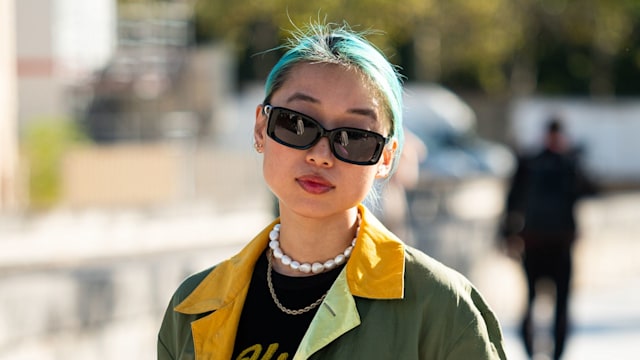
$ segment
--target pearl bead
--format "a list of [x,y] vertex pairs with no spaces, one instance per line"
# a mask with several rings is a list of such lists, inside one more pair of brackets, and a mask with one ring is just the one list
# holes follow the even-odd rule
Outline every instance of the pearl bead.
[[324,267],[328,270],[329,270],[333,269],[336,265],[335,261],[333,259],[329,259],[331,260],[328,260],[324,263]]
[[353,249],[353,247],[351,246],[346,249],[345,250],[343,254],[346,256],[344,257],[349,257]]
[[300,271],[304,273],[310,273],[311,271],[311,265],[308,263],[302,263],[299,267],[299,271]]
[[324,265],[320,263],[316,262],[314,262],[311,267],[311,271],[315,274],[317,274],[323,272],[325,269]]

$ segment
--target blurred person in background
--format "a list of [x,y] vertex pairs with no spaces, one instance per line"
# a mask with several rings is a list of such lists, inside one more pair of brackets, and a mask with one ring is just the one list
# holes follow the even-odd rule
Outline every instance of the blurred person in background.
[[402,110],[402,86],[396,70],[376,48],[346,26],[313,24],[294,33],[289,49],[274,67],[266,81],[264,102],[256,107],[254,132],[255,150],[263,155],[263,174],[267,184],[279,201],[279,217],[232,258],[186,279],[173,295],[158,334],[158,359],[419,359],[428,360],[505,359],[501,330],[494,314],[473,285],[463,276],[403,242],[383,226],[362,203],[376,180],[383,180],[393,174],[403,143]]
[[527,306],[521,324],[521,334],[526,351],[531,358],[535,353],[533,307],[536,296],[536,291],[542,280],[550,280],[555,290],[555,312],[553,330],[554,346],[552,359],[560,359],[564,349],[569,327],[569,301],[572,270],[572,249],[577,236],[577,228],[575,212],[576,203],[583,196],[595,193],[595,188],[581,168],[577,150],[571,147],[563,129],[563,123],[559,117],[553,116],[547,123],[544,135],[544,145],[542,150],[532,156],[520,156],[517,169],[512,179],[507,199],[505,220],[502,227],[502,233],[508,254],[522,262],[526,277],[528,289]]

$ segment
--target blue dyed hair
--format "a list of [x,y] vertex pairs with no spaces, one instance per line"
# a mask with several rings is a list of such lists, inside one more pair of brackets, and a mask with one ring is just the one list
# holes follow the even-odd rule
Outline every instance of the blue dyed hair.
[[376,47],[366,40],[363,35],[353,31],[346,25],[318,24],[309,25],[303,29],[297,29],[285,47],[289,49],[280,59],[272,69],[267,78],[265,86],[266,97],[264,103],[268,103],[273,93],[281,87],[294,66],[301,63],[323,63],[334,64],[358,70],[368,81],[370,86],[377,92],[376,96],[381,100],[385,110],[385,114],[391,125],[389,136],[397,140],[398,146],[395,152],[391,173],[395,172],[404,141],[404,137],[402,121],[402,84],[397,70]]

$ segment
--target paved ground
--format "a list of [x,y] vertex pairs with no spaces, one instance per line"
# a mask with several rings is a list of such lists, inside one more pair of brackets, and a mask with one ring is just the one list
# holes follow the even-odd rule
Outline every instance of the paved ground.
[[[0,218],[0,288],[15,289],[15,278],[36,270],[43,273],[56,264],[71,268],[96,261],[118,261],[120,268],[134,267],[140,256],[163,256],[188,252],[198,253],[205,248],[217,257],[238,247],[269,219],[268,209],[243,214],[222,212],[203,206],[197,206],[157,212],[59,212],[29,220]],[[586,202],[581,208],[583,237],[576,249],[576,272],[571,312],[573,316],[574,330],[568,344],[565,360],[614,359],[636,359],[640,341],[640,272],[640,243],[636,239],[640,233],[640,193],[611,194]],[[478,259],[469,275],[484,294],[498,315],[503,325],[510,359],[517,360],[525,358],[515,330],[523,304],[524,286],[520,266],[498,253],[493,252]],[[126,323],[110,324],[108,340],[94,341],[66,336],[50,337],[49,343],[67,343],[66,351],[77,350],[79,341],[84,346],[79,353],[83,359],[123,359],[109,346],[114,356],[91,356],[101,351],[90,351],[91,346],[105,347],[105,341],[118,341],[138,350],[133,358],[153,359],[153,341],[158,321],[146,319],[136,324]],[[11,353],[11,347],[2,347],[3,331],[10,328],[0,326],[0,359],[72,359],[61,355],[62,349],[49,350],[45,344],[20,341],[25,350]],[[540,321],[540,328],[545,329],[551,317],[549,301],[542,299],[536,307],[536,315]],[[42,290],[46,283],[41,280],[34,280],[34,296],[52,296]],[[136,291],[128,271],[125,281],[115,283],[116,287],[125,284],[126,291]],[[214,258],[203,252],[202,264],[191,262],[192,267],[202,267]],[[123,337],[125,326],[129,332],[136,331],[136,342]],[[211,234],[216,234],[220,244],[210,244]],[[0,300],[7,301],[7,293],[0,292]],[[166,299],[170,286],[159,296]],[[61,283],[50,285],[59,292]],[[83,336],[91,338],[92,331]],[[152,265],[156,260],[146,260]]]
[[30,219],[0,219],[0,360],[152,360],[156,358],[156,337],[162,316],[171,295],[185,276],[210,266],[232,255],[271,219],[265,211],[230,212],[205,206],[193,206],[149,211],[59,211]]

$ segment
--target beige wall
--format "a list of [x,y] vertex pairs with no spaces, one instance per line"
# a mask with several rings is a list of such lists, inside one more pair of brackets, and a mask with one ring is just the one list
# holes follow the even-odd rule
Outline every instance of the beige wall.
[[138,206],[155,205],[172,201],[179,196],[179,162],[177,150],[165,145],[120,145],[113,146],[77,148],[69,152],[64,159],[62,174],[62,182],[63,204],[70,206]]
[[70,207],[122,207],[167,206],[188,202],[207,202],[225,208],[244,206],[264,208],[269,205],[270,198],[262,177],[259,159],[254,153],[228,152],[212,148],[203,148],[188,147],[183,144],[159,143],[157,144],[139,144],[81,147],[70,150],[64,158],[62,172],[62,205]]

